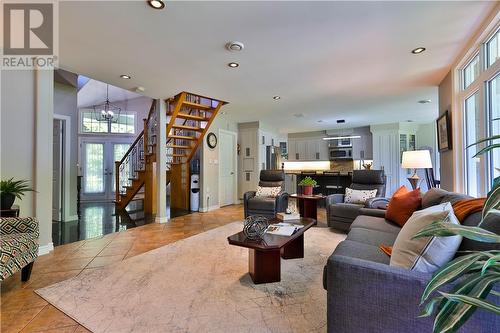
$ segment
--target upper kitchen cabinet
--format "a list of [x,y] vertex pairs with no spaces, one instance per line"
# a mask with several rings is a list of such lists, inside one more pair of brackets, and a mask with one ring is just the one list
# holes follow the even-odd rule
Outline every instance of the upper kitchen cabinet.
[[355,128],[352,135],[361,137],[352,140],[353,150],[353,160],[373,160],[373,139],[372,134],[370,131],[370,127],[365,127]]
[[321,139],[325,136],[322,132],[313,132],[309,133],[290,134],[288,138],[288,161],[309,161],[328,160],[328,146],[327,142]]

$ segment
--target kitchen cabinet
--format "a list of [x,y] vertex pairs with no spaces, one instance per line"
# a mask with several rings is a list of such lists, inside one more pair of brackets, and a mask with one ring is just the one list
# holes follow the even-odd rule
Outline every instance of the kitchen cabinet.
[[328,160],[328,145],[326,141],[321,138],[288,138],[288,161],[309,161],[324,160]]

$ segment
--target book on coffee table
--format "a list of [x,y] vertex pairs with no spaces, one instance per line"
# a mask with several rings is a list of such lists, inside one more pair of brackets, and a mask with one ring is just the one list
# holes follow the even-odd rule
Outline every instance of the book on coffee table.
[[266,232],[267,233],[277,235],[285,236],[289,236],[293,235],[296,231],[303,227],[303,225],[294,224],[288,223],[279,223],[275,224],[272,224],[267,227]]

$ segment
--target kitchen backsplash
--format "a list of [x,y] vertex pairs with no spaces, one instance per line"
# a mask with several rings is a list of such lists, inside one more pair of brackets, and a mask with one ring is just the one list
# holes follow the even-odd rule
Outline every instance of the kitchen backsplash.
[[330,161],[330,168],[332,171],[341,172],[352,172],[354,168],[354,164],[352,160],[332,160],[334,161]]

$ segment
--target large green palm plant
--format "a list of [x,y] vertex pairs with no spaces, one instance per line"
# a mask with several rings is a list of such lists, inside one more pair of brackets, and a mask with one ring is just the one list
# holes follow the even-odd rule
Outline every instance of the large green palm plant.
[[[436,311],[433,333],[455,332],[472,316],[476,309],[481,308],[494,313],[500,316],[500,306],[485,299],[491,294],[500,296],[493,288],[500,280],[500,251],[493,250],[489,251],[472,251],[453,260],[438,270],[428,284],[421,298],[421,305],[425,305],[421,316],[430,316]],[[493,181],[492,189],[489,193],[483,209],[480,222],[477,227],[457,225],[449,222],[448,217],[441,221],[434,222],[417,233],[413,238],[433,236],[439,236],[443,237],[459,235],[477,241],[491,243],[500,243],[500,236],[480,227],[486,219],[496,218],[500,224],[500,176]],[[467,148],[481,144],[486,144],[484,148],[480,149],[474,157],[487,153],[500,147],[500,143],[494,142],[500,139],[500,135],[495,135],[478,141]],[[452,282],[451,292],[441,292],[429,300],[430,295],[441,287]]]

